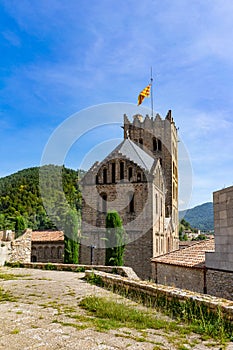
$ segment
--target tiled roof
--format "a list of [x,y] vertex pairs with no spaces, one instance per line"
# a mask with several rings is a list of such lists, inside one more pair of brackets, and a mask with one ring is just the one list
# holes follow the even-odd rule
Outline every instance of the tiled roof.
[[32,242],[51,241],[63,241],[64,239],[64,233],[61,231],[33,231],[32,234]]
[[189,247],[183,249],[177,250],[167,254],[157,257],[156,257],[151,260],[152,262],[161,263],[180,266],[193,267],[204,267],[205,265],[205,252],[208,251],[213,251],[215,250],[214,239],[209,239],[207,240],[201,241]]

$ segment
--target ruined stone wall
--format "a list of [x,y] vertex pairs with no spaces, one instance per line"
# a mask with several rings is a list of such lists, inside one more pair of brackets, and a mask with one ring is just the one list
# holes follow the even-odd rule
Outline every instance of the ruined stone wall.
[[172,265],[156,263],[156,265],[154,262],[152,279],[156,281],[159,284],[167,285],[200,293],[204,293],[204,269],[198,269]]
[[8,253],[7,261],[12,262],[30,262],[31,260],[31,238],[32,230],[28,229],[27,229],[25,233],[21,236],[17,238],[17,239],[10,242],[10,250]]

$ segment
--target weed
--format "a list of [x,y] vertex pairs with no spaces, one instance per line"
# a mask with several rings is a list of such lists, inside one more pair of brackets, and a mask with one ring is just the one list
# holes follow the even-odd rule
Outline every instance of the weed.
[[56,269],[55,265],[51,263],[48,263],[44,265],[44,269],[47,270],[55,270]]
[[8,301],[13,302],[14,302],[18,299],[15,297],[13,297],[11,293],[7,291],[4,291],[0,286],[0,302]]
[[9,333],[12,334],[19,334],[20,330],[16,328],[14,329]]

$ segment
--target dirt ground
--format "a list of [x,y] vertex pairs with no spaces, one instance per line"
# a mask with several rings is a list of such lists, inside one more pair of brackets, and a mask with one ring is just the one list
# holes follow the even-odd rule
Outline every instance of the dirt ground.
[[217,350],[221,349],[233,350],[233,342],[223,347],[210,339],[204,341],[196,334],[186,335],[181,344],[175,334],[166,334],[158,330],[148,330],[143,333],[134,329],[125,328],[103,332],[97,332],[94,328],[80,327],[80,322],[72,318],[72,313],[68,310],[75,310],[76,314],[84,315],[85,311],[78,306],[79,301],[86,296],[91,295],[120,299],[137,307],[137,304],[96,286],[91,285],[83,280],[84,273],[77,273],[57,271],[50,271],[1,267],[0,274],[16,274],[18,279],[0,279],[0,287],[17,297],[17,301],[8,301],[0,302],[0,349],[8,350],[29,350],[33,349],[46,350],[68,349],[95,350],[117,350],[121,349],[140,350],[176,349],[181,350],[189,349],[200,350],[212,349]]

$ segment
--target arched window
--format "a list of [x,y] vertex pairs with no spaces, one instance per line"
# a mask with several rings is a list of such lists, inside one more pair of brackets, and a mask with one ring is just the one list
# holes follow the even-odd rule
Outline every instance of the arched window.
[[129,167],[128,170],[128,180],[131,181],[132,179],[133,170],[132,167]]
[[103,183],[106,184],[107,182],[107,170],[105,167],[103,170]]
[[115,183],[115,163],[112,163],[111,167],[112,169],[111,168],[112,172],[112,183]]
[[162,151],[162,143],[160,139],[157,140],[158,146],[158,151]]
[[62,248],[63,247],[59,246],[57,248],[57,255],[58,259],[61,259],[62,257]]
[[142,177],[141,172],[138,172],[137,175],[137,182],[141,182]]
[[120,162],[120,180],[123,180],[124,178],[124,162]]
[[153,140],[153,151],[162,151],[162,144],[161,140],[154,137]]
[[129,213],[134,213],[134,194],[135,193],[131,192],[128,194],[129,204]]

